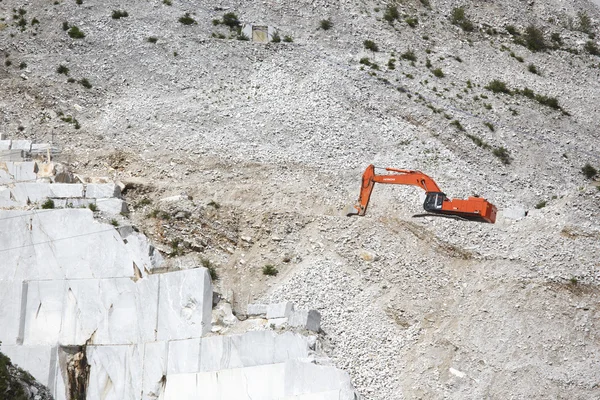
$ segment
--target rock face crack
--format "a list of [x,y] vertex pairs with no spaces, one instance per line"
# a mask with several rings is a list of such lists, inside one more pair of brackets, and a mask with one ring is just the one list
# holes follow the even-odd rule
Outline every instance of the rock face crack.
[[67,390],[68,399],[73,400],[85,400],[89,381],[90,371],[90,366],[88,363],[86,353],[86,346],[69,346],[67,347],[62,347],[61,351],[66,359],[66,364],[67,386],[66,390]]

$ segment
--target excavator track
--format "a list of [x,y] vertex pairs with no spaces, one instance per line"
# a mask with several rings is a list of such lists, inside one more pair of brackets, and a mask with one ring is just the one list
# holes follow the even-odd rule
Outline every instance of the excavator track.
[[457,215],[440,214],[432,213],[421,213],[423,214],[418,214],[412,215],[413,218],[426,217],[430,216],[433,217],[440,217],[458,220],[463,221],[469,221],[471,220]]

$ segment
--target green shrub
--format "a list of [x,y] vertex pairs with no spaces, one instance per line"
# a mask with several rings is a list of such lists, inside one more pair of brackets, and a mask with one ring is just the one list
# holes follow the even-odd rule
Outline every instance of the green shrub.
[[592,166],[588,163],[585,164],[585,165],[581,170],[584,175],[587,179],[593,179],[598,173],[598,171]]
[[484,125],[492,132],[496,131],[495,130],[495,126],[492,123],[488,122],[484,122]]
[[591,41],[587,41],[584,47],[584,48],[589,54],[600,56],[600,49],[599,49],[594,41],[590,40]]
[[262,271],[264,275],[271,276],[275,276],[277,275],[279,271],[278,270],[275,266],[271,264],[266,264],[268,265],[263,266]]
[[364,65],[369,66],[371,65],[371,63],[368,57],[364,57],[359,60],[359,63]]
[[465,32],[470,32],[474,30],[474,25],[467,17],[465,13],[464,7],[456,7],[452,10],[450,18],[452,24],[461,27]]
[[201,263],[203,267],[207,268],[210,275],[212,281],[215,282],[219,280],[219,276],[215,266],[210,260],[203,258],[201,258]]
[[31,21],[31,25],[33,26],[34,25],[38,25],[40,23],[38,19],[37,18],[33,18]]
[[232,12],[227,12],[229,13],[224,14],[223,19],[222,17],[223,24],[227,26],[231,29],[234,29],[240,26],[241,24],[236,14]]
[[437,68],[432,71],[432,72],[436,77],[441,78],[445,76],[441,68]]
[[63,22],[62,27],[63,31],[67,31],[70,27],[68,23],[69,22],[64,21],[66,22]]
[[19,69],[23,69],[27,68],[27,63],[25,62],[21,62],[19,65]]
[[276,43],[277,43],[281,42],[281,38],[278,32],[274,32],[271,39],[271,42]]
[[449,124],[454,126],[460,131],[465,131],[465,129],[462,125],[458,120],[454,120]]
[[172,1],[170,0],[163,0],[163,4],[167,5],[168,6],[172,6]]
[[128,15],[127,11],[115,10],[113,10],[112,15],[112,19],[118,19],[126,17],[128,17]]
[[522,95],[531,99],[535,99],[535,95],[534,91],[526,87],[520,91],[518,92]]
[[83,0],[76,0],[76,4],[79,5],[83,4]]
[[535,74],[539,75],[539,71],[538,71],[536,66],[534,64],[530,63],[528,66],[528,71]]
[[505,28],[508,33],[514,36],[516,36],[520,35],[520,34],[515,26],[511,25],[507,25]]
[[115,219],[111,219],[110,224],[114,226],[114,227],[118,227],[119,226],[119,222]]
[[97,205],[93,203],[89,203],[88,206],[89,209],[93,212],[99,211],[98,210],[98,209]]
[[293,41],[293,38],[291,36],[287,35],[285,35],[283,39],[283,42],[290,43],[294,42]]
[[41,208],[44,209],[53,209],[55,208],[55,204],[53,200],[51,199],[47,199],[43,204],[42,202]]
[[5,64],[6,67],[8,67],[12,65],[12,61],[8,59],[7,59],[4,64]]
[[85,36],[84,32],[80,30],[77,26],[73,26],[68,30],[68,34],[71,38],[76,39],[81,39],[85,37]]
[[370,40],[365,40],[363,43],[364,47],[368,50],[370,50],[374,52],[377,52],[379,49],[377,45],[374,41]]
[[545,50],[547,47],[542,31],[534,25],[529,25],[526,29],[524,36],[524,40],[527,48],[534,52],[539,51]]
[[393,58],[390,58],[388,61],[387,66],[389,70],[394,70],[395,68],[395,61],[397,61]]
[[543,95],[537,94],[535,96],[535,100],[539,103],[543,105],[548,106],[555,109],[560,109],[559,102],[558,104],[558,99],[555,97],[551,97]]
[[69,68],[61,64],[61,65],[58,66],[56,70],[57,73],[60,74],[68,75],[69,73]]
[[490,147],[487,143],[480,138],[474,135],[466,134],[467,137],[472,140],[474,144],[475,144],[479,147],[486,148],[486,149]]
[[152,43],[157,43],[158,39],[157,37],[151,36],[146,39],[147,42]]
[[502,93],[511,94],[511,91],[507,88],[506,83],[503,82],[499,80],[492,80],[486,87],[485,85],[485,89],[489,90],[495,93]]
[[387,6],[383,16],[384,20],[389,21],[387,22],[393,23],[394,20],[398,20],[400,16],[397,7],[391,4]]
[[432,64],[429,58],[426,58],[426,62],[425,65],[427,68],[431,68],[432,66]]
[[248,41],[250,40],[248,36],[243,33],[239,33],[236,38],[238,40],[244,41]]
[[578,30],[585,33],[590,34],[592,31],[592,22],[590,18],[587,14],[586,12],[579,12],[578,15],[579,22],[578,26]]
[[540,209],[545,207],[547,203],[547,201],[541,201],[535,205],[536,210],[537,209]]
[[333,25],[330,19],[325,19],[320,21],[320,28],[323,30],[327,30],[331,29]]
[[88,89],[92,88],[92,86],[90,82],[89,82],[87,78],[82,78],[79,82],[84,88]]
[[493,155],[499,158],[500,160],[503,164],[508,165],[511,163],[511,158],[509,154],[508,150],[503,147],[498,147],[500,148],[495,148],[493,151]]
[[178,20],[181,24],[188,25],[196,24],[196,20],[191,17],[189,13],[185,13],[184,16],[180,17]]
[[415,16],[410,16],[405,18],[405,21],[411,28],[415,28],[418,24],[418,18]]
[[411,49],[408,50],[400,55],[400,58],[406,60],[413,61],[413,62],[418,60],[415,54]]

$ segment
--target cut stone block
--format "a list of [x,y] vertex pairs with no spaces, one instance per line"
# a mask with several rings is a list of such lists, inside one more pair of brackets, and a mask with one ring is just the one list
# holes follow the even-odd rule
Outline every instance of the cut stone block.
[[197,372],[199,371],[200,357],[200,338],[192,338],[194,339],[178,340],[168,342],[168,361],[167,372],[168,374]]
[[315,310],[294,310],[291,315],[288,319],[288,324],[293,327],[297,327],[315,332],[318,332],[320,329],[320,325],[321,317],[320,313]]
[[93,199],[77,198],[72,198],[62,199],[52,198],[55,208],[88,208],[90,204],[95,204],[97,200]]
[[126,202],[120,199],[112,198],[108,199],[101,199],[96,201],[97,208],[101,211],[109,214],[116,215],[122,213],[128,213],[128,208]]
[[88,362],[90,366],[90,374],[86,400],[113,400],[136,399],[141,398],[142,388],[143,364],[144,346],[88,346],[86,352]]
[[35,182],[37,178],[38,167],[36,162],[30,161],[32,162],[8,162],[0,163],[0,170],[3,170],[3,164],[14,182],[19,182],[30,181]]
[[51,197],[56,198],[82,198],[84,193],[82,184],[55,183],[50,185],[50,189],[52,194]]
[[22,182],[20,183],[16,183],[13,190],[13,194],[16,201],[22,204],[27,204],[28,202],[37,203],[45,200],[50,197],[53,197],[50,186],[52,184],[46,183]]
[[23,161],[24,158],[22,150],[0,150],[0,161]]
[[142,400],[155,400],[161,398],[161,395],[164,389],[164,378],[167,374],[167,353],[168,342],[153,342],[144,344],[143,374],[142,381]]
[[7,280],[0,279],[0,340],[3,344],[1,349],[8,345],[22,344],[19,338],[21,334],[20,330],[21,315],[25,313],[24,300],[22,300],[22,293],[23,285],[21,281]]
[[289,302],[281,302],[283,303],[269,304],[267,308],[267,318],[271,319],[278,318],[286,318],[290,316],[293,309],[293,303]]
[[210,276],[206,267],[179,271],[159,275],[160,279],[159,311],[158,318],[158,340],[166,340],[185,339],[198,337],[211,331],[212,299],[212,286]]
[[31,150],[32,141],[28,140],[12,140],[11,150],[22,150],[26,152],[30,152]]
[[28,345],[57,345],[61,329],[66,281],[62,280],[51,280],[49,281],[30,281],[26,283],[27,287],[26,295],[25,312],[21,314],[24,319],[24,329],[23,344]]
[[250,316],[266,316],[268,306],[264,304],[248,304],[247,307],[247,315]]
[[[20,204],[11,199],[11,190],[7,187],[0,187],[0,208],[4,208],[13,207],[18,205]],[[0,173],[1,175],[1,170]]]
[[140,272],[144,275],[157,269],[160,268],[164,261],[162,255],[158,252],[145,235],[134,231],[130,226],[126,233],[121,229],[119,230],[121,235],[125,241],[125,246],[130,256]]
[[10,150],[11,148],[12,140],[9,140],[3,139],[1,140],[0,141],[0,150]]
[[102,184],[94,184],[90,183],[86,185],[85,196],[88,198],[104,199],[109,198],[116,198],[120,197],[121,193],[120,189],[117,185],[112,183]]

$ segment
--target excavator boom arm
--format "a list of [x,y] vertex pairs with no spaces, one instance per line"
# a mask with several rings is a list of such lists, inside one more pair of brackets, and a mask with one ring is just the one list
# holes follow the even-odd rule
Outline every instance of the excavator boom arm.
[[360,194],[352,212],[347,215],[355,215],[364,216],[366,212],[375,183],[398,184],[418,186],[426,191],[426,199],[424,205],[425,210],[433,213],[459,216],[463,218],[485,222],[494,223],[496,216],[496,207],[484,199],[476,197],[470,197],[466,200],[457,199],[453,200],[448,198],[431,178],[419,171],[390,168],[384,169],[393,174],[376,174],[374,165],[369,165],[363,174]]

